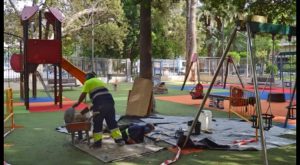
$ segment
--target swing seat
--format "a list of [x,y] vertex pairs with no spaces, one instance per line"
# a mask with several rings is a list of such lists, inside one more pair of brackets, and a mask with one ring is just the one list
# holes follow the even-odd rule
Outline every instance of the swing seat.
[[297,108],[296,110],[296,105],[293,105],[285,107],[288,109],[288,119],[295,120],[296,118],[296,112]]
[[203,91],[203,87],[201,83],[199,83],[190,91],[190,95],[192,96],[192,99],[203,99],[204,96]]
[[283,93],[269,93],[267,101],[272,102],[285,102],[286,101],[285,96],[285,94]]

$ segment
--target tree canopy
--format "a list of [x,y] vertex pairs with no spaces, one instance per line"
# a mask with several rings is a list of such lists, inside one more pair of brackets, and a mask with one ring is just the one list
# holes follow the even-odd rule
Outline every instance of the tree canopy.
[[[73,55],[82,56],[91,56],[92,48],[91,44],[92,40],[92,31],[94,27],[94,39],[95,43],[94,50],[95,57],[122,58],[129,58],[133,61],[139,57],[140,21],[140,4],[143,0],[104,0],[100,1],[86,0],[64,0],[60,1],[48,0],[31,0],[27,5],[42,5],[42,10],[46,10],[47,7],[55,7],[62,11],[65,17],[63,24],[63,52],[64,56],[69,56]],[[220,56],[231,30],[234,25],[236,17],[238,13],[246,13],[250,15],[262,15],[267,16],[269,23],[280,24],[295,25],[296,19],[296,0],[272,0],[258,1],[236,0],[200,0],[197,6],[197,51],[200,56]],[[158,0],[152,0],[151,5],[151,23],[152,51],[152,58],[166,58],[185,57],[186,53],[186,0],[168,0],[164,1]],[[19,15],[21,14],[20,1],[4,0],[4,31],[20,36],[22,36],[22,28]],[[232,46],[231,51],[246,52],[245,37],[238,34]],[[257,42],[264,40],[264,49],[260,50],[258,43],[258,51],[266,51],[269,56],[272,46],[272,36],[263,35],[261,36],[256,36]],[[38,24],[33,24],[31,29],[37,29]],[[31,30],[32,36],[39,31],[37,30]],[[11,43],[8,38],[4,37],[5,41]],[[45,28],[45,24],[43,24],[43,29]]]

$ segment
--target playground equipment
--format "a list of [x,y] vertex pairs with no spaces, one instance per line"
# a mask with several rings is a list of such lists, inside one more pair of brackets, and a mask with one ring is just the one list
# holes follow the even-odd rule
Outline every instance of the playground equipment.
[[[274,82],[270,81],[270,83],[269,87],[270,91],[268,97],[269,105],[271,101],[272,102],[285,102],[286,100],[285,101],[285,96],[284,92],[280,93],[272,93],[272,83]],[[275,34],[272,34],[272,57],[271,64],[274,65],[275,53],[274,55],[275,49]],[[275,70],[271,69],[270,78],[273,78],[271,79],[275,80],[274,77],[274,71]],[[284,84],[282,84],[282,88],[284,88]],[[268,110],[270,108],[270,104],[269,106]]]
[[286,63],[284,64],[289,64],[290,68],[289,69],[289,74],[290,78],[289,81],[284,81],[283,68],[283,57],[284,59],[287,55],[290,59],[289,60],[293,60],[291,59],[296,56],[296,51],[294,52],[291,51],[291,37],[288,38],[289,44],[289,52],[283,52],[278,55],[278,56],[282,57],[280,59],[280,77],[282,81],[282,90],[284,94],[284,85],[283,85],[284,83],[286,87],[290,87],[290,93],[292,90],[292,76],[291,71],[292,73],[292,68],[291,66],[292,62],[290,61],[288,63],[284,62]]
[[[258,125],[259,121],[258,120],[258,116],[255,110],[256,106],[255,94],[251,91],[237,86],[230,86],[229,108],[228,118],[229,117],[230,119],[232,113],[236,114],[238,116],[248,122],[252,122],[252,127],[256,129],[256,140],[258,140],[258,131],[259,127]],[[272,127],[272,120],[274,117],[271,110],[270,103],[269,106],[265,112],[261,114],[264,122],[263,128],[267,131]]]
[[288,119],[292,119],[292,120],[296,119],[296,112],[297,108],[296,107],[296,103],[292,102],[294,101],[294,99],[296,92],[296,80],[295,83],[293,91],[292,96],[293,97],[291,97],[289,105],[287,107],[288,110],[287,113],[284,125],[285,129],[287,126]]
[[200,82],[199,68],[198,64],[199,66],[198,60],[199,62],[197,54],[195,53],[193,54],[192,54],[191,58],[191,62],[185,76],[183,84],[181,88],[181,90],[183,90],[188,77],[192,67],[195,61],[196,63],[197,61],[197,75],[198,85]]
[[260,137],[261,145],[263,150],[262,154],[264,158],[264,164],[268,164],[267,152],[266,147],[264,132],[263,127],[262,129],[263,124],[261,110],[261,106],[259,93],[258,89],[256,71],[255,67],[253,51],[251,37],[254,37],[256,33],[264,33],[279,34],[291,36],[296,36],[296,28],[291,26],[283,25],[277,25],[266,23],[257,22],[252,21],[252,17],[248,16],[247,18],[240,18],[236,23],[236,25],[232,32],[228,42],[225,50],[222,55],[216,71],[210,84],[206,94],[204,97],[197,114],[196,115],[191,127],[188,132],[188,134],[184,141],[183,148],[187,143],[189,138],[196,124],[196,120],[199,116],[203,109],[207,99],[215,82],[224,61],[232,43],[236,35],[236,32],[239,30],[247,31],[247,37],[249,46],[251,61],[251,66],[253,75],[253,79],[255,95],[255,101],[256,105],[255,107],[258,118],[258,124],[260,132]]
[[230,86],[229,108],[229,110],[228,117],[230,118],[231,117],[231,113],[233,113],[240,117],[241,118],[249,122],[251,122],[248,118],[252,115],[254,111],[255,101],[254,93],[251,91],[241,88],[237,86]]
[[241,79],[240,75],[232,58],[229,54],[227,57],[226,69],[225,72],[225,76],[223,88],[224,90],[226,87],[226,81],[228,76],[228,72],[229,64],[232,64],[233,65],[239,80],[243,88],[244,88],[244,85]]
[[203,91],[203,87],[201,83],[199,81],[196,85],[196,86],[191,89],[190,94],[192,97],[192,99],[202,99],[204,96]]
[[197,64],[197,78],[198,82],[197,82],[196,86],[191,89],[190,94],[192,97],[192,99],[202,99],[204,96],[203,90],[203,86],[200,82],[199,64],[199,61],[197,56],[198,55],[194,53],[191,58],[191,62],[188,70],[183,83],[181,90],[183,90],[184,87],[186,82],[189,75],[189,73],[192,67],[194,62],[198,63]]
[[[21,21],[23,28],[23,35],[24,49],[23,54],[15,54],[11,59],[11,66],[16,72],[20,72],[21,76],[21,96],[23,99],[23,90],[24,92],[24,101],[27,111],[29,108],[29,75],[32,74],[32,93],[33,97],[36,97],[36,78],[39,73],[35,72],[39,64],[53,64],[54,68],[54,103],[56,106],[59,101],[59,107],[62,108],[62,68],[71,73],[75,77],[82,83],[84,83],[85,72],[82,71],[73,65],[68,61],[62,57],[61,25],[63,19],[63,15],[58,9],[51,7],[45,6],[48,10],[44,12],[44,15],[46,23],[45,36],[42,40],[42,11],[38,11],[40,6],[35,5],[30,7],[29,6],[25,6],[22,11],[21,16]],[[39,35],[38,39],[29,39],[29,26],[35,19],[34,15],[38,12]],[[53,29],[54,39],[48,39],[49,29],[52,24]]]

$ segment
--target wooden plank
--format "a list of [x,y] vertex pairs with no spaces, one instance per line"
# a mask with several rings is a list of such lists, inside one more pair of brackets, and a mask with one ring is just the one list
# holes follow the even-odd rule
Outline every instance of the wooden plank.
[[135,80],[132,89],[130,92],[127,105],[126,114],[126,115],[133,116],[139,116],[143,117],[148,115],[149,113],[149,104],[151,104],[151,100],[152,90],[153,86],[151,80],[142,78],[138,78],[136,79]]

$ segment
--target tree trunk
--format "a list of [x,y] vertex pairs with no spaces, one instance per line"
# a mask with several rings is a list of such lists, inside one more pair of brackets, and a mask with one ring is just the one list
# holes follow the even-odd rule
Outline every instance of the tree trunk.
[[[189,11],[188,28],[188,33],[189,35],[187,36],[188,40],[187,49],[187,64],[189,68],[191,63],[191,58],[193,54],[197,52],[196,47],[197,49],[196,36],[196,10],[197,0],[191,0],[190,3],[189,7]],[[194,63],[193,65],[190,72],[194,74],[190,74],[189,79],[193,80],[192,81],[196,80],[195,76],[195,70],[196,62],[194,66]],[[185,70],[188,71],[188,69]],[[188,74],[187,72],[186,74]]]
[[152,80],[152,57],[151,50],[152,52],[151,46],[152,48],[151,39],[151,0],[142,0],[141,2],[140,15],[140,77]]
[[[217,26],[217,31],[219,32],[218,35],[222,35],[224,32],[222,30],[222,25],[223,23],[220,17],[215,17],[215,19]],[[220,47],[219,45],[217,51],[216,55],[217,57],[221,57],[223,53],[222,39],[221,38]],[[222,38],[222,37],[223,36],[219,37]]]
[[188,51],[188,55],[190,59],[193,53],[196,53],[196,10],[197,0],[191,0],[190,9],[190,17],[189,24],[190,28],[189,26],[190,36],[190,43]]
[[[223,42],[224,32],[222,19],[219,17],[215,17],[215,20],[217,24],[218,35],[221,35],[221,41],[219,41],[217,42],[222,44],[218,44],[217,52],[216,55],[217,57],[221,57],[223,53],[224,47]],[[221,76],[221,80],[222,82],[224,81],[223,78],[223,66],[219,73],[219,76]]]
[[185,59],[186,57],[186,63],[185,76],[189,75],[188,74],[188,71],[190,63],[190,58],[187,57],[189,57],[188,53],[190,52],[188,52],[190,45],[190,41],[189,37],[190,38],[189,24],[190,20],[189,22],[190,18],[189,20],[190,16],[190,0],[186,0],[186,54]]

